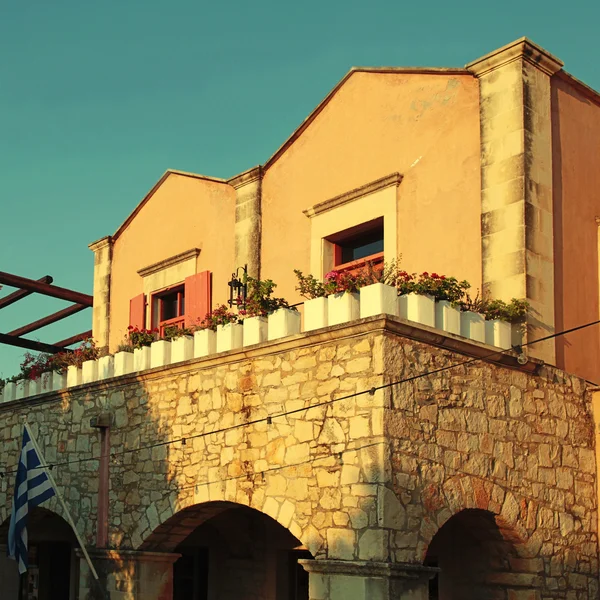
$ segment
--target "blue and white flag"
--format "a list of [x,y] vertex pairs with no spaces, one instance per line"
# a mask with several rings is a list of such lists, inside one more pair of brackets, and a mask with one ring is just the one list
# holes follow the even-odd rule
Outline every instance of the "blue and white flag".
[[30,436],[29,430],[26,425],[23,435],[23,443],[16,476],[14,498],[8,536],[8,556],[17,561],[20,575],[27,571],[28,565],[28,541],[26,525],[29,509],[39,505],[46,500],[55,495],[55,491],[45,469],[42,465],[42,461]]

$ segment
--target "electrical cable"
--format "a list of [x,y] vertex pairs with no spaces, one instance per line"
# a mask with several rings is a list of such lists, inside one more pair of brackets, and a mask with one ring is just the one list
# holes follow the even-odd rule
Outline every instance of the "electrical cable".
[[[514,348],[493,351],[481,357],[475,357],[436,369],[417,374],[400,380],[390,382],[361,391],[334,398],[315,404],[251,420],[211,431],[206,431],[196,434],[137,447],[111,452],[107,457],[114,458],[123,455],[169,445],[188,440],[215,435],[265,422],[270,424],[275,419],[281,418],[304,411],[329,405],[366,394],[374,395],[376,391],[410,382],[456,368],[487,360],[514,350]],[[592,322],[581,325],[534,340],[521,344],[521,348],[545,341],[583,329],[600,323],[600,319]],[[48,464],[47,468],[57,467],[86,462],[97,461],[106,456],[101,454],[100,456],[90,457]],[[16,472],[17,468],[7,470],[0,470],[0,478]]]

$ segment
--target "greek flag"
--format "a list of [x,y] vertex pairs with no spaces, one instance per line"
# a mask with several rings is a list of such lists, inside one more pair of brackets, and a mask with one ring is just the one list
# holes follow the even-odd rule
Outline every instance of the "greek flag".
[[26,573],[28,566],[28,541],[26,525],[29,509],[39,505],[46,500],[55,495],[55,491],[45,470],[42,466],[42,461],[31,438],[29,430],[26,425],[23,435],[23,443],[16,476],[14,497],[8,535],[8,556],[17,561],[20,574]]

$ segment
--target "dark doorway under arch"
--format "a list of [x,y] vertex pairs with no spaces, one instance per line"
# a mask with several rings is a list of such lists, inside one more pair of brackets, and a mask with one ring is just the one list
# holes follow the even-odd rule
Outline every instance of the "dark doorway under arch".
[[298,563],[299,558],[313,558],[310,554],[288,530],[272,518],[259,511],[240,505],[228,502],[211,502],[190,507],[179,512],[156,530],[145,543],[144,548],[161,551],[172,551],[181,554],[173,569],[173,600],[308,600],[308,575]]
[[498,598],[506,599],[507,587],[502,584],[503,578],[497,575],[511,571],[511,560],[517,557],[516,546],[497,525],[494,515],[488,511],[476,509],[466,509],[451,517],[440,529],[430,543],[425,560],[425,565],[439,567],[440,573],[430,581],[429,592],[429,600],[494,600]]
[[57,514],[42,507],[37,507],[29,512],[27,523],[29,559],[29,569],[23,577],[19,578],[16,562],[5,557],[8,538],[9,518],[0,527],[0,541],[2,556],[0,556],[0,575],[2,590],[0,597],[4,600],[26,600],[31,597],[41,600],[73,600],[76,596],[76,565],[78,560],[75,556],[76,539],[68,523]]

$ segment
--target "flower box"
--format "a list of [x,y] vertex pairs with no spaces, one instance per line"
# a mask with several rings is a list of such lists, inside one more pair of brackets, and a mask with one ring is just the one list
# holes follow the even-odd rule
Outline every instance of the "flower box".
[[185,335],[174,339],[171,343],[171,363],[182,362],[193,358],[194,346],[194,338],[191,336]]
[[42,374],[40,380],[40,393],[46,393],[52,391],[52,372],[46,372]]
[[266,317],[258,316],[245,318],[243,322],[243,345],[248,346],[264,342],[268,337],[268,325]]
[[210,329],[204,329],[194,332],[194,358],[198,358],[207,356],[216,353],[217,349],[217,339],[216,332]]
[[121,351],[123,352],[117,352],[114,356],[114,376],[120,376],[129,374],[134,372],[134,352]]
[[364,318],[381,314],[388,314],[398,316],[398,295],[397,288],[395,287],[380,283],[377,283],[360,288],[359,292],[360,296],[360,318]]
[[324,296],[304,301],[304,331],[309,331],[329,326],[328,325],[328,299]]
[[81,383],[85,384],[94,382],[98,380],[98,361],[96,360],[83,361],[81,370],[82,374]]
[[65,389],[67,386],[67,373],[52,372],[51,377],[51,387],[52,391],[57,391]]
[[16,388],[15,397],[17,400],[25,398],[29,396],[29,380],[20,379],[16,383]]
[[72,387],[76,386],[81,385],[82,381],[82,369],[81,369],[74,365],[69,365],[67,369],[67,387]]
[[16,399],[16,386],[15,382],[7,382],[4,387],[3,397],[5,402],[12,401]]
[[159,340],[152,343],[150,347],[150,368],[161,367],[170,364],[171,352],[171,342],[164,340]]
[[474,341],[485,343],[485,319],[481,314],[470,311],[465,311],[461,313],[461,336],[468,338]]
[[457,335],[460,335],[460,324],[461,310],[452,306],[451,302],[445,300],[435,302],[435,328]]
[[243,344],[243,328],[242,324],[236,323],[229,323],[225,325],[218,325],[216,333],[217,335],[217,352],[228,351],[241,348]]
[[286,308],[281,308],[268,315],[268,340],[274,340],[300,333],[301,327],[301,319],[300,314],[298,311]]
[[485,321],[485,342],[490,345],[504,349],[510,349],[512,345],[512,330],[511,323],[499,320],[493,320]]
[[151,350],[150,346],[143,346],[143,347],[134,349],[133,358],[133,367],[135,372],[149,369],[151,365]]
[[114,377],[114,357],[111,355],[107,355],[99,358],[97,362],[98,362],[98,372],[97,376],[98,380],[106,379]]
[[29,387],[28,396],[34,396],[42,393],[41,381],[41,377],[38,378],[33,380],[29,380]]
[[399,316],[405,319],[419,323],[431,327],[435,327],[435,301],[433,296],[411,293],[403,295],[398,298]]
[[359,293],[342,292],[341,293],[332,294],[327,297],[328,319],[328,325],[331,326],[355,320],[360,317],[360,306]]

